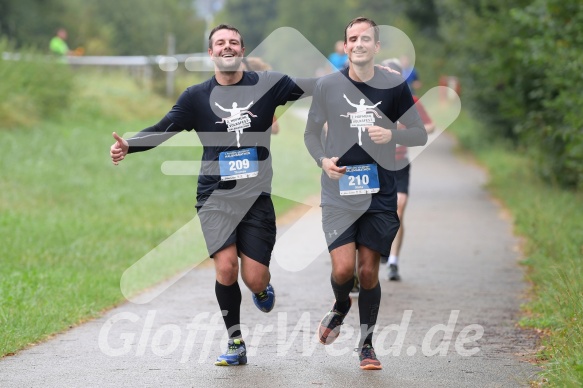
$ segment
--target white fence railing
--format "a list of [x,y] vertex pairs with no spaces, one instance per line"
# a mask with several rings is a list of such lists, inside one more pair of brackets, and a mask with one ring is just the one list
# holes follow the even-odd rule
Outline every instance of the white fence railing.
[[[213,71],[213,65],[207,53],[192,53],[190,54],[163,55],[149,56],[70,56],[66,57],[66,62],[73,65],[88,66],[118,66],[122,67],[159,65],[164,70],[163,66],[167,66],[170,64],[184,64],[189,71]],[[2,52],[2,60],[37,60],[41,58],[50,60],[55,58],[54,56],[46,57],[32,56],[24,56],[19,53]]]
[[149,66],[156,65],[166,72],[174,66],[184,64],[187,70],[194,71],[213,71],[213,64],[207,53],[195,53],[193,54],[180,54],[169,56],[165,55],[151,56],[75,56],[67,57],[67,62],[73,65],[100,66]]
[[[153,75],[154,67],[159,67],[162,71],[166,72],[166,93],[169,97],[173,95],[174,91],[174,78],[175,72],[180,66],[184,66],[186,70],[195,72],[197,71],[208,72],[214,69],[213,63],[210,59],[207,53],[194,53],[190,54],[161,55],[153,56],[70,56],[64,57],[62,63],[74,66],[88,66],[108,68],[118,67],[121,68],[128,68],[133,75],[147,82],[151,80]],[[24,55],[17,53],[2,52],[2,59],[8,61],[19,61],[23,60],[28,61],[53,61],[56,57],[52,56]]]

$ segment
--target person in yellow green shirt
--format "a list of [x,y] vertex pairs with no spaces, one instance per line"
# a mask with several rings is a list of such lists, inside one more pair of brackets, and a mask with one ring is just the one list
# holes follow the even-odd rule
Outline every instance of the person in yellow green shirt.
[[72,54],[66,41],[68,36],[67,31],[63,28],[59,28],[55,36],[51,39],[49,47],[52,54],[63,56],[71,55]]

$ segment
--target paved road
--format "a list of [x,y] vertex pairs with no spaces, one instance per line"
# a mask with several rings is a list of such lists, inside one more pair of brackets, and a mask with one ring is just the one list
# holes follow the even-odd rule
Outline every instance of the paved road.
[[249,291],[243,290],[242,322],[250,327],[247,336],[249,365],[240,367],[215,367],[212,363],[224,344],[222,325],[214,295],[214,270],[208,266],[191,271],[148,304],[125,303],[101,318],[75,328],[48,341],[0,361],[0,387],[115,387],[124,386],[229,387],[368,386],[379,387],[496,387],[525,386],[538,370],[522,359],[534,346],[534,338],[515,328],[521,296],[525,289],[522,269],[517,265],[516,239],[512,237],[510,223],[500,216],[501,211],[484,190],[485,175],[479,168],[461,161],[452,155],[453,139],[443,134],[413,164],[410,202],[406,217],[407,234],[401,262],[402,283],[382,281],[382,297],[375,346],[384,367],[383,371],[360,371],[355,351],[358,310],[355,304],[344,325],[342,335],[334,345],[325,347],[315,342],[314,335],[318,322],[334,301],[329,282],[330,265],[327,253],[322,249],[321,254],[302,271],[292,271],[279,265],[301,257],[304,250],[317,244],[324,249],[317,210],[302,228],[294,228],[293,223],[281,226],[276,255],[273,265],[273,283],[277,293],[277,307],[269,314],[263,314],[253,306]]

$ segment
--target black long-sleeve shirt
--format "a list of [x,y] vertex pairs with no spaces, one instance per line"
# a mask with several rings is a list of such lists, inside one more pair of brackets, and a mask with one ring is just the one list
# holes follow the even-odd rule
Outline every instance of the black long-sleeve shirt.
[[[323,157],[339,157],[343,160],[349,160],[351,164],[362,164],[377,163],[380,187],[379,193],[348,196],[340,196],[338,181],[329,178],[324,171],[321,177],[322,191],[321,206],[334,206],[357,210],[396,210],[396,187],[394,175],[395,165],[395,145],[415,146],[424,145],[427,141],[427,135],[409,89],[400,76],[375,67],[374,77],[365,83],[351,80],[346,69],[321,78],[316,84],[304,136],[307,149],[316,161]],[[392,130],[392,140],[386,144],[376,144],[370,138],[365,128],[372,125]],[[397,120],[408,128],[402,130],[397,130]],[[322,136],[323,127],[326,122],[328,128],[326,136]],[[359,130],[363,146],[358,146],[359,142]]]
[[[187,88],[164,118],[154,126],[146,128],[129,140],[129,153],[144,151],[155,147],[183,130],[196,130],[203,147],[201,168],[198,180],[197,197],[198,201],[203,201],[217,189],[222,190],[214,194],[229,196],[229,198],[250,198],[258,195],[271,193],[272,170],[270,155],[270,129],[275,111],[278,106],[312,94],[316,79],[293,79],[283,74],[275,72],[244,72],[242,78],[237,84],[226,86],[220,85],[214,76],[205,82]],[[237,180],[222,181],[219,166],[219,156],[222,152],[256,147],[258,163],[258,173],[256,177]],[[236,132],[240,132],[239,147]]]

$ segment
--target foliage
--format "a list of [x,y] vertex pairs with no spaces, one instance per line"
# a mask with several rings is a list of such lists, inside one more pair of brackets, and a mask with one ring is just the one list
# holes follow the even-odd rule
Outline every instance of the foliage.
[[28,0],[22,0],[18,1],[10,0],[0,0],[0,35],[5,36],[16,44],[17,48],[24,47],[34,47],[38,49],[43,49],[48,53],[48,42],[55,32],[57,28],[66,23],[64,19],[67,15],[67,8],[72,13],[78,12],[76,1],[69,1],[67,7],[64,0],[48,0],[44,1]]
[[298,2],[280,1],[278,24],[281,26],[286,26],[294,28],[301,32],[325,57],[333,51],[335,42],[339,40],[343,40],[344,29],[347,23],[353,17],[346,13],[346,7],[343,7],[341,1],[332,4],[325,1],[313,2],[304,0]]
[[[41,56],[34,50],[27,49],[20,52],[21,60],[5,60],[0,58],[0,103],[0,119],[3,128],[9,128],[21,125],[29,125],[42,118],[49,118],[58,116],[66,110],[72,97],[73,91],[73,75],[71,69],[65,64],[49,60]],[[10,51],[12,47],[4,38],[0,43],[0,52]]]
[[515,9],[511,15],[514,21],[527,33],[513,39],[513,45],[523,68],[528,70],[525,75],[530,76],[529,87],[524,87],[526,111],[524,121],[517,122],[515,126],[520,133],[524,133],[529,144],[537,145],[537,158],[540,171],[545,178],[572,187],[583,187],[583,118],[579,110],[583,103],[581,88],[583,80],[583,5],[580,1],[537,0],[524,9]]
[[[545,179],[572,188],[583,188],[583,116],[577,111],[583,102],[583,95],[578,88],[583,82],[583,4],[578,0],[517,0],[510,2],[502,0],[444,0],[440,2],[421,0],[323,0],[316,2],[309,0],[288,1],[280,0],[228,0],[222,13],[216,16],[215,22],[227,22],[239,27],[246,38],[248,53],[278,27],[288,26],[297,29],[326,56],[331,52],[335,41],[341,39],[347,21],[358,15],[371,16],[380,24],[390,24],[402,29],[411,37],[417,50],[416,65],[426,88],[435,85],[438,75],[446,70],[462,79],[464,105],[472,108],[477,117],[487,123],[491,136],[513,141],[518,152],[526,152],[537,161],[537,169]],[[89,2],[82,0],[49,0],[41,2],[30,0],[0,0],[0,33],[10,38],[18,48],[32,46],[45,51],[50,37],[58,26],[69,28],[71,48],[82,44],[88,54],[160,54],[166,52],[166,34],[173,33],[176,37],[178,52],[205,51],[203,32],[206,23],[196,17],[192,0],[172,0],[144,1],[138,0]],[[294,52],[280,54],[292,57]],[[288,46],[283,41],[281,52]]]
[[122,1],[106,0],[89,2],[84,0],[48,0],[40,2],[33,0],[0,0],[0,34],[5,36],[15,43],[17,47],[31,46],[48,53],[48,42],[59,27],[67,28],[69,35],[68,43],[71,48],[83,47],[87,55],[154,55],[167,53],[167,34],[173,34],[176,38],[176,51],[185,53],[201,51],[204,22],[196,17],[195,11],[190,0],[159,0],[155,1],[127,0]]
[[403,2],[404,10],[407,19],[414,23],[416,28],[427,37],[435,39],[437,36],[439,21],[437,10],[434,0],[408,0],[410,1]]
[[[108,0],[91,3],[95,10],[91,14],[97,15],[97,20],[93,20],[91,24],[94,29],[93,35],[107,39],[104,43],[106,47],[115,48],[111,51],[116,55],[153,55],[167,53],[167,34],[173,34],[176,38],[176,51],[182,53],[198,52],[202,50],[202,37],[205,25],[197,19],[191,1],[179,0],[152,1],[132,0],[116,1]],[[90,35],[86,35],[86,39],[90,40]],[[102,35],[99,30],[106,30]]]
[[277,13],[277,8],[279,1],[267,0],[228,0],[224,9],[217,17],[216,24],[224,23],[232,25],[241,31],[244,37],[244,42],[247,52],[251,52],[255,48],[269,35],[273,29],[273,24],[276,19]]
[[459,0],[447,0],[440,9],[440,31],[447,45],[451,65],[463,79],[465,100],[487,125],[492,136],[510,139],[514,142],[518,151],[526,151],[537,160],[536,166],[543,177],[567,187],[583,187],[583,118],[577,111],[577,107],[583,105],[583,98],[578,85],[583,84],[583,31],[580,27],[583,23],[583,6],[578,0],[520,0],[509,3],[502,0],[474,1],[468,4]]

